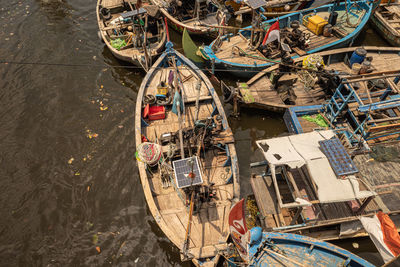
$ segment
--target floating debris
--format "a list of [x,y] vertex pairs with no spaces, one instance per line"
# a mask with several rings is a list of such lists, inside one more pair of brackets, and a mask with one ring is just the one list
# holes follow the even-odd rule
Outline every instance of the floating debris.
[[86,130],[87,134],[87,137],[91,139],[93,138],[97,138],[98,136],[98,134],[96,133],[92,133],[91,130],[87,129],[89,130]]
[[98,246],[96,246],[96,250],[99,252],[97,253],[101,253],[101,248]]
[[80,172],[79,171],[75,172],[74,176],[75,175],[76,176],[80,176]]
[[68,160],[68,164],[72,164],[74,160],[74,158],[72,157]]
[[96,234],[95,233],[92,237],[92,241],[94,245],[97,244],[98,240],[98,235]]

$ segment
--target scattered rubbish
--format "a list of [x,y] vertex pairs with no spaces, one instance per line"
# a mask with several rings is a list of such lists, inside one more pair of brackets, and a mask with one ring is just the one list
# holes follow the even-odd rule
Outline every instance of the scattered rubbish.
[[354,243],[353,241],[352,246],[357,249],[359,248],[359,244],[355,242]]
[[98,134],[96,133],[92,133],[89,129],[85,131],[87,132],[87,137],[91,139],[93,138],[97,138],[98,136]]
[[97,249],[98,253],[101,253],[101,250],[99,246],[96,246],[96,251]]
[[74,158],[72,157],[68,160],[68,164],[72,164],[74,160]]
[[79,171],[75,172],[74,176],[75,175],[76,176],[80,176],[80,172]]
[[123,125],[119,125],[118,128],[122,129],[124,126]]
[[139,261],[139,257],[135,259],[134,262],[135,263],[137,263]]
[[96,234],[94,234],[92,238],[92,241],[94,245],[97,244],[98,240],[98,235]]
[[101,106],[100,109],[102,111],[104,111],[108,109],[108,107],[106,106]]
[[91,188],[90,186],[87,186],[87,191],[89,192]]

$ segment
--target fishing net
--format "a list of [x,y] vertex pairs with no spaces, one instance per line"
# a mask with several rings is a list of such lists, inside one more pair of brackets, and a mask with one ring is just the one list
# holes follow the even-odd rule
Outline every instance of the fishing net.
[[385,146],[382,145],[378,146],[373,146],[371,150],[370,156],[375,160],[381,162],[400,162],[399,152],[400,152],[398,148],[393,146]]
[[152,166],[158,163],[161,157],[161,146],[157,144],[148,142],[144,142],[138,146],[136,154],[136,158],[140,161]]
[[311,116],[307,115],[301,117],[306,120],[314,123],[321,127],[322,127],[326,128],[330,126],[329,125],[323,117],[319,114],[318,114],[314,116]]
[[126,46],[127,45],[125,41],[125,40],[118,38],[117,39],[111,40],[110,44],[111,44],[112,47],[118,50],[119,50]]

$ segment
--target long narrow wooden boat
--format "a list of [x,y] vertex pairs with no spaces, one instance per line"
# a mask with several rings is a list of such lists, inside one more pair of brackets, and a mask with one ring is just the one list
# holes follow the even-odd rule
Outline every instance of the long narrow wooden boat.
[[[294,234],[263,231],[261,227],[257,226],[247,225],[247,220],[249,216],[245,216],[245,210],[250,211],[245,208],[245,199],[243,199],[234,205],[230,213],[229,217],[232,240],[237,249],[237,252],[231,253],[227,253],[225,256],[229,261],[231,267],[242,266],[258,266],[262,267],[273,266],[351,266],[355,267],[366,266],[370,267],[375,266],[354,254],[346,250],[329,243],[316,239],[301,235]],[[235,255],[239,254],[240,258]],[[246,207],[249,207],[247,203]]]
[[224,13],[223,6],[204,0],[189,0],[185,1],[173,0],[168,1],[162,0],[150,0],[153,4],[158,6],[163,14],[168,20],[169,25],[178,32],[182,32],[186,28],[190,35],[201,35],[205,37],[215,38],[217,36],[219,29],[214,26],[219,26],[224,19],[225,14]]
[[[268,17],[272,17],[285,15],[291,12],[306,9],[312,6],[315,1],[313,0],[303,0],[299,1],[293,0],[267,0],[268,6],[264,8],[264,14]],[[236,7],[235,14],[242,14],[251,12],[251,9],[244,4],[242,7],[237,7],[236,1],[225,1],[225,5],[229,7],[229,5]]]
[[[305,55],[333,48],[347,47],[351,46],[369,19],[376,4],[368,0],[352,2],[348,5],[346,0],[338,5],[330,4],[305,11],[300,11],[263,22],[260,29],[256,31],[251,27],[246,28],[235,35],[228,34],[218,38],[209,45],[199,48],[204,57],[216,70],[220,69],[231,72],[240,77],[251,77],[262,70],[281,61],[284,54],[284,62],[285,61]],[[281,43],[287,44],[286,52],[282,50],[276,41],[266,45],[262,46],[265,35],[270,26],[279,20]],[[326,25],[329,19],[332,14],[337,14],[337,19],[332,28],[332,32],[327,31],[325,35],[320,33],[323,29],[322,25]],[[318,23],[312,24],[310,18],[314,21],[318,20]]]
[[394,46],[400,46],[400,2],[396,0],[392,1],[381,1],[386,3],[380,4],[375,11],[371,19],[372,24],[387,42]]
[[[229,233],[227,220],[231,205],[237,201],[240,193],[238,163],[234,143],[233,135],[230,129],[222,106],[213,86],[205,75],[189,60],[172,48],[172,43],[168,42],[166,50],[153,65],[143,80],[138,93],[135,120],[136,145],[138,153],[138,167],[141,181],[148,206],[157,224],[174,245],[180,249],[183,261],[191,259],[198,266],[214,266],[219,258],[219,250],[224,250]],[[151,153],[156,156],[152,166],[147,158]],[[159,98],[161,93],[166,94],[166,98]],[[152,104],[155,100],[156,95],[158,105]]]
[[[236,91],[229,87],[224,87],[225,95],[232,100],[232,92],[237,92],[239,103],[243,106],[277,112],[284,112],[288,108],[296,106],[321,104],[328,99],[332,95],[339,84],[340,76],[346,76],[351,75],[355,72],[349,65],[349,61],[355,51],[362,47],[352,47],[354,48],[344,48],[327,51],[301,57],[294,60],[296,68],[283,68],[278,65],[272,66],[262,71],[245,83],[238,83]],[[400,48],[392,47],[363,47],[363,49],[367,52],[366,57],[372,60],[365,60],[369,67],[368,71],[381,72],[395,69],[400,63]],[[365,83],[360,83],[356,90],[362,98],[367,98]],[[314,73],[303,68],[314,68],[318,62],[320,65],[319,72]],[[308,63],[316,60],[313,65]],[[373,84],[368,84],[369,89]]]
[[140,6],[131,1],[119,0],[97,0],[96,12],[99,29],[99,37],[107,46],[114,56],[121,60],[129,62],[142,67],[146,70],[152,65],[152,60],[163,51],[167,39],[166,37],[164,21],[157,7],[153,5],[144,4]]

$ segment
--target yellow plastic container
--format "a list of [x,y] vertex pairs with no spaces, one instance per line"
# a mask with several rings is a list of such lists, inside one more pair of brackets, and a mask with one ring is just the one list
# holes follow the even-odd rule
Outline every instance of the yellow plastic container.
[[157,94],[160,95],[167,95],[168,91],[168,87],[167,86],[163,87],[164,86],[158,86],[157,89]]
[[317,15],[316,15],[308,18],[307,28],[312,32],[317,35],[318,35],[322,34],[324,26],[329,23],[321,17]]

